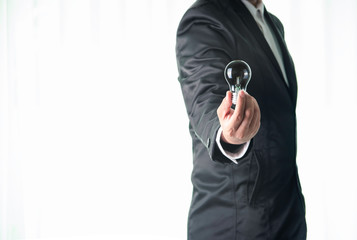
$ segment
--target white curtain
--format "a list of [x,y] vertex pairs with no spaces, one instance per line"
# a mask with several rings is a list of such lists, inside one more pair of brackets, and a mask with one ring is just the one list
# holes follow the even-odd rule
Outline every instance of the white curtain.
[[[189,0],[0,0],[0,240],[37,239],[151,239],[155,240],[186,239],[186,222],[191,193],[190,175],[191,169],[191,144],[187,128],[188,122],[178,82],[174,50],[176,29],[183,12],[195,1]],[[357,130],[357,69],[357,2],[352,0],[325,0],[309,1],[265,0],[266,8],[281,19],[285,26],[286,40],[295,61],[299,84],[298,112],[298,164],[307,206],[308,239],[357,239],[357,182],[355,149]]]

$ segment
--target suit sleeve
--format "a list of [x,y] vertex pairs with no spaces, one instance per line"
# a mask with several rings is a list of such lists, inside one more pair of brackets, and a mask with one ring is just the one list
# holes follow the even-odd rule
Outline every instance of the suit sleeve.
[[224,78],[224,68],[232,59],[231,55],[234,51],[235,47],[230,37],[228,32],[216,18],[202,14],[193,11],[186,13],[181,22],[177,31],[176,54],[179,73],[179,80],[186,107],[187,112],[192,130],[196,136],[206,147],[212,160],[225,163],[232,163],[232,161],[223,155],[218,148],[215,140],[217,132],[220,126],[216,111],[224,97],[226,92],[229,88]]

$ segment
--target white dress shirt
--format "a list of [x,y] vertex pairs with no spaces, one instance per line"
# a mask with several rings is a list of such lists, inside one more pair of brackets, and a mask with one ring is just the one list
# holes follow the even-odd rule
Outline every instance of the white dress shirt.
[[[242,2],[247,8],[251,14],[254,18],[258,26],[262,32],[276,59],[280,67],[283,74],[284,79],[288,87],[289,86],[283,62],[282,53],[277,40],[275,36],[272,32],[271,27],[267,23],[264,16],[264,3],[259,3],[256,7],[251,3],[247,0],[241,0]],[[220,127],[217,133],[216,142],[222,154],[236,164],[238,164],[237,160],[244,156],[249,147],[250,141],[246,143],[240,148],[238,152],[234,153],[229,152],[224,150],[220,142],[222,132],[222,128]]]

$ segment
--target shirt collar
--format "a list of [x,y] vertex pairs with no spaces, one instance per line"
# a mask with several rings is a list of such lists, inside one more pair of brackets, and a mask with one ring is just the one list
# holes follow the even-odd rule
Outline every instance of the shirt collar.
[[263,2],[259,3],[257,7],[256,7],[247,0],[241,0],[242,2],[247,8],[251,14],[252,16],[256,16],[257,9],[258,10],[259,10],[263,19],[264,13],[264,6]]

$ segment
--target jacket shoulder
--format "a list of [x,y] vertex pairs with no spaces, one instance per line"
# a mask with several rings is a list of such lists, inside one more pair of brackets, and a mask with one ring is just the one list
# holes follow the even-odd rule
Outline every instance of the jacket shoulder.
[[197,0],[184,14],[179,24],[179,25],[178,29],[182,28],[181,27],[189,25],[193,23],[200,22],[205,23],[203,22],[210,23],[219,22],[224,19],[225,14],[227,7],[228,0]]
[[192,5],[190,8],[198,8],[208,6],[214,6],[218,7],[219,6],[227,6],[227,5],[230,0],[196,0]]

